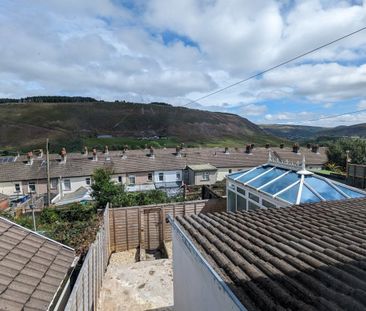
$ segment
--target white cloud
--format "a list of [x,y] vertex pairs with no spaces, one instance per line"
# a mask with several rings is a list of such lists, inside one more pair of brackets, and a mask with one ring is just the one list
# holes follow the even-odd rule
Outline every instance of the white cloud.
[[[111,0],[75,0],[53,1],[3,0],[0,15],[0,37],[3,43],[0,47],[0,96],[13,97],[43,94],[58,94],[83,95],[106,99],[140,98],[139,101],[162,100],[175,104],[188,103],[187,98],[197,98],[306,51],[366,24],[366,4],[355,5],[348,1],[314,0],[289,2],[269,0],[248,1],[238,0],[157,0],[132,2],[143,13],[136,13]],[[200,107],[217,111],[234,111],[245,116],[259,117],[267,113],[266,118],[274,122],[292,117],[287,112],[279,113],[266,103],[273,100],[300,101],[317,104],[328,110],[336,102],[348,100],[363,100],[366,83],[366,36],[362,33],[308,56],[302,60],[199,102]],[[187,37],[199,46],[192,46],[176,39],[165,45],[162,33],[167,31]]]
[[358,109],[363,110],[361,109],[366,109],[366,100],[361,100],[358,104],[358,106],[357,104]]

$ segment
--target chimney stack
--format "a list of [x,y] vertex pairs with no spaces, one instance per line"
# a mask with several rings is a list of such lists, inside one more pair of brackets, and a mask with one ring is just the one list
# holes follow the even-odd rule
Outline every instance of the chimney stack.
[[313,153],[317,153],[318,155],[319,151],[319,145],[313,145],[311,149]]
[[31,151],[30,150],[27,154],[27,165],[32,165],[33,163],[33,152]]
[[92,152],[93,156],[93,161],[98,161],[97,151],[96,148],[93,148]]
[[43,149],[39,149],[39,153],[38,158],[43,158]]
[[265,146],[266,149],[269,149],[270,148],[270,144],[267,143]]
[[149,154],[150,158],[155,158],[154,150],[152,146],[150,146],[149,151],[150,153]]
[[177,157],[181,157],[181,147],[180,146],[176,146],[176,153],[175,154]]
[[310,149],[308,150],[312,149],[312,147],[310,143],[307,144],[307,149]]
[[229,148],[227,147],[225,147],[224,154],[229,154]]
[[250,154],[251,154],[251,149],[252,151],[251,145],[247,144],[246,147],[245,153]]
[[280,145],[280,149],[283,149],[284,148],[284,144],[282,142]]
[[109,153],[109,149],[107,145],[106,145],[104,149],[104,154],[108,155]]
[[87,158],[88,154],[88,147],[86,146],[84,146],[84,153],[83,153]]
[[61,163],[65,163],[67,158],[67,153],[65,147],[63,147],[60,152],[61,159]]
[[298,144],[296,143],[294,144],[293,145],[293,152],[295,153],[299,153],[300,148]]

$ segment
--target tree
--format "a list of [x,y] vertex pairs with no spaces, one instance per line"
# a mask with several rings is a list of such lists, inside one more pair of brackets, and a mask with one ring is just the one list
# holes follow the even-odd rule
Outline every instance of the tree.
[[347,158],[347,150],[349,151],[349,155],[353,163],[358,164],[366,164],[366,141],[361,139],[344,138],[339,140],[329,145],[328,154],[329,162],[333,163],[345,170]]
[[124,192],[123,188],[115,183],[111,180],[111,176],[112,172],[107,169],[98,168],[100,169],[96,169],[92,177],[93,181],[91,188],[92,188],[92,196],[95,200],[98,207],[104,208],[108,202],[113,202],[115,197]]

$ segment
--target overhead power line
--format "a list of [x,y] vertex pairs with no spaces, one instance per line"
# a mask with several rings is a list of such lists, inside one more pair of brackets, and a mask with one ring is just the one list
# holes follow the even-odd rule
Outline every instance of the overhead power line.
[[321,49],[331,45],[342,40],[354,35],[366,29],[366,26],[357,30],[324,44],[313,49],[296,56],[279,64],[266,69],[256,74],[250,76],[244,79],[238,81],[225,87],[219,89],[213,92],[207,94],[189,102],[189,103],[183,105],[181,106],[186,106],[191,104],[196,103],[201,100],[207,98],[224,91],[238,85],[260,76],[268,72],[278,68],[292,62],[305,56],[313,53]]
[[340,114],[324,116],[316,119],[306,120],[308,121],[301,121],[304,122],[311,122],[318,121],[326,119],[330,119],[346,115],[354,114],[362,112],[366,112],[366,109],[364,109],[360,110],[354,111],[342,113]]

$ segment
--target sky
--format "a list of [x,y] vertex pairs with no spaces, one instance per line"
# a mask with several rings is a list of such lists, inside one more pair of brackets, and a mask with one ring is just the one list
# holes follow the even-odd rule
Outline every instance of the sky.
[[[304,0],[300,1],[248,0],[0,0],[0,97],[15,98],[38,95],[54,95],[87,96],[105,100],[122,100],[148,103],[154,101],[168,102],[172,105],[238,114],[256,123],[274,123],[325,126],[349,125],[366,122],[366,30],[362,32],[292,63],[210,97],[191,103],[196,99],[250,76],[360,28],[366,27],[366,1]],[[344,113],[363,109],[365,111],[353,114]],[[339,117],[323,118],[335,114],[345,114]]]

